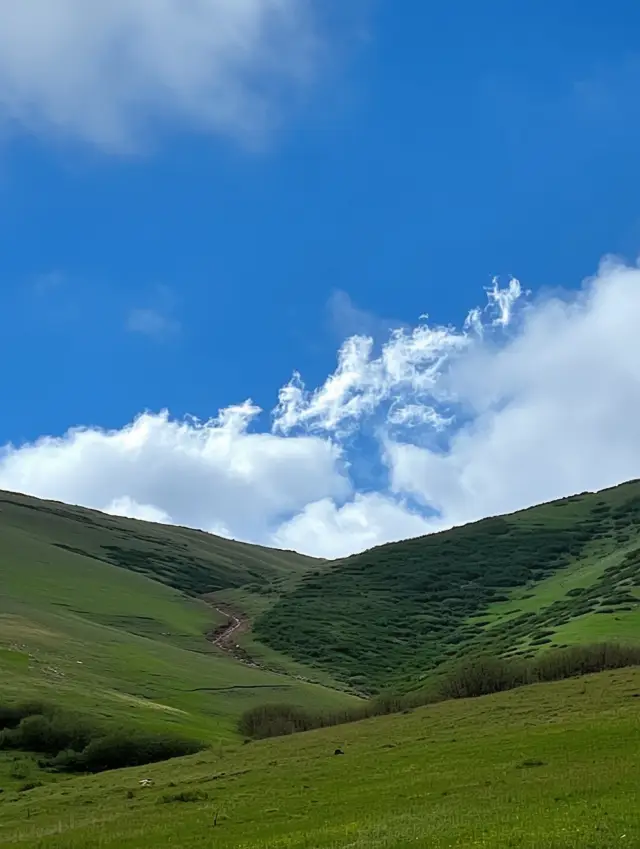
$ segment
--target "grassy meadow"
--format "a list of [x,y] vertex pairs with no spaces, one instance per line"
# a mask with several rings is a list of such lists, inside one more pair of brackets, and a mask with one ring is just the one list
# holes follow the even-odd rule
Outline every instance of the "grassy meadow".
[[[637,765],[640,754],[640,668],[604,673],[551,684],[540,684],[482,698],[443,703],[403,714],[246,745],[220,744],[200,754],[167,763],[70,779],[20,792],[12,788],[0,795],[0,844],[23,849],[144,849],[151,847],[262,849],[395,849],[412,846],[428,849],[504,849],[608,849],[640,846],[640,808],[637,804]],[[140,786],[142,778],[151,779],[151,786]]]

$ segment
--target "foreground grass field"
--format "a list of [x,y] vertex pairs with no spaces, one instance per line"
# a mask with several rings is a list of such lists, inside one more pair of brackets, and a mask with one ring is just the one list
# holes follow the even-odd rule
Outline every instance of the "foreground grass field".
[[[479,699],[439,704],[402,715],[378,718],[356,724],[247,745],[222,745],[192,757],[153,766],[61,781],[54,785],[0,794],[0,844],[25,849],[146,849],[152,847],[266,849],[396,849],[411,846],[433,849],[484,847],[490,849],[608,849],[640,846],[640,807],[637,803],[637,765],[640,754],[640,669],[626,669],[553,684],[538,685]],[[152,786],[140,787],[141,778],[152,779]],[[345,755],[334,756],[337,745]]]

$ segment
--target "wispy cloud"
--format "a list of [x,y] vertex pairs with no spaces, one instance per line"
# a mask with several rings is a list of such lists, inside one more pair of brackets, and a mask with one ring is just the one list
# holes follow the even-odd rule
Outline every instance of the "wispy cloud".
[[134,309],[129,313],[126,323],[127,329],[131,332],[157,339],[163,339],[180,331],[180,326],[179,322],[156,309],[148,308]]
[[[335,372],[316,388],[307,391],[299,376],[281,390],[272,433],[259,430],[259,408],[249,402],[224,410],[212,421],[173,420],[168,413],[144,414],[120,430],[74,429],[59,438],[47,437],[28,445],[0,449],[0,486],[135,516],[224,531],[225,535],[334,557],[390,540],[424,533],[580,491],[597,489],[640,476],[640,269],[609,258],[581,290],[529,301],[516,281],[489,289],[487,306],[472,310],[460,328],[430,326],[424,321],[414,328],[393,332],[377,354],[371,338],[356,335],[343,343]],[[376,491],[359,491],[355,462],[366,449],[382,470]]]
[[311,81],[317,68],[320,54],[320,34],[314,18],[315,0],[90,0],[30,0],[26,2],[0,0],[0,114],[8,124],[88,142],[110,150],[128,150],[140,143],[150,125],[177,123],[253,142],[273,123],[281,95]]
[[393,331],[376,357],[373,336],[357,335],[348,338],[339,351],[337,368],[323,385],[312,391],[308,391],[300,375],[296,372],[291,381],[280,390],[278,406],[274,414],[274,432],[289,433],[300,427],[308,430],[346,433],[356,428],[363,417],[371,415],[384,404],[396,423],[420,418],[434,427],[443,427],[449,417],[439,409],[450,398],[451,392],[447,385],[446,374],[453,360],[481,338],[488,316],[489,326],[505,327],[510,323],[513,307],[522,293],[518,280],[511,280],[506,289],[500,289],[497,280],[488,292],[488,306],[483,310],[476,308],[470,312],[462,330],[449,327],[432,327],[425,321],[412,329],[400,328]]
[[45,296],[51,293],[58,291],[64,286],[67,281],[66,275],[62,272],[57,270],[47,272],[39,275],[33,280],[32,285],[34,293],[39,296]]
[[178,334],[181,330],[181,324],[176,315],[177,304],[175,296],[169,287],[163,285],[155,286],[153,292],[148,296],[149,305],[142,307],[131,308],[126,317],[126,330],[160,341],[165,340]]
[[339,340],[356,335],[361,336],[370,336],[376,341],[385,340],[391,331],[404,327],[404,322],[394,319],[381,318],[374,313],[361,308],[355,304],[347,292],[338,289],[333,291],[327,302],[327,315],[329,327]]

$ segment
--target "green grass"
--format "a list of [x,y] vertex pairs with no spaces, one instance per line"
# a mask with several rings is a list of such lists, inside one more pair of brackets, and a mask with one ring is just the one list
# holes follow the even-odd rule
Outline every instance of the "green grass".
[[[550,645],[637,638],[640,634],[640,484],[634,483],[592,496],[581,496],[431,537],[383,547],[333,564],[241,544],[182,529],[123,520],[59,504],[0,493],[0,703],[38,699],[87,716],[98,725],[197,738],[208,746],[200,754],[159,764],[77,778],[50,772],[29,752],[0,751],[0,844],[31,849],[141,849],[149,846],[311,849],[398,849],[402,847],[511,847],[519,849],[582,849],[640,845],[640,816],[636,805],[640,669],[625,669],[552,684],[539,684],[478,699],[457,701],[284,738],[242,745],[237,732],[238,717],[255,705],[287,703],[307,711],[339,713],[363,703],[335,688],[334,673],[353,687],[413,689],[421,677],[472,651],[531,656]],[[240,664],[213,647],[205,634],[221,621],[203,595],[258,618],[258,629],[238,639],[266,666],[286,674]],[[324,686],[302,681],[311,665]]]
[[633,633],[640,606],[636,591],[640,586],[640,482],[636,481],[598,493],[575,496],[507,516],[488,519],[442,533],[385,546],[310,571],[259,616],[254,627],[254,638],[301,663],[316,666],[356,688],[373,693],[389,687],[411,689],[430,671],[473,650],[532,655],[549,645],[629,638]]
[[565,625],[557,628],[554,637],[555,641],[564,644],[573,644],[592,641],[596,642],[609,637],[614,629],[617,638],[623,641],[637,641],[640,637],[640,605],[637,609],[629,611],[620,611],[610,616],[597,616],[589,615],[574,619]]
[[[538,685],[482,698],[436,705],[409,713],[244,746],[222,745],[192,757],[141,768],[72,779],[22,792],[10,787],[0,797],[0,843],[26,849],[142,849],[148,847],[267,849],[398,849],[409,846],[437,849],[482,847],[524,849],[606,849],[640,846],[640,810],[637,804],[637,764],[640,751],[638,724],[640,669],[627,669],[551,684]],[[142,788],[139,779],[151,778],[153,785]],[[335,746],[341,746],[345,756],[334,757]]]
[[[5,699],[39,698],[97,716],[154,730],[175,730],[206,740],[235,738],[237,717],[252,704],[285,700],[309,707],[318,705],[332,710],[355,700],[341,692],[242,665],[213,648],[204,636],[220,619],[211,606],[151,577],[150,567],[139,572],[100,559],[96,539],[104,546],[127,529],[131,545],[142,545],[147,534],[161,541],[164,529],[169,536],[168,551],[174,534],[183,531],[121,520],[29,499],[28,508],[6,496],[0,507],[0,696]],[[246,567],[232,542],[214,540],[236,556],[236,578]],[[276,566],[273,551],[273,570],[288,574],[284,565]],[[112,521],[118,530],[108,531]]]
[[199,595],[233,587],[252,586],[259,591],[282,582],[286,584],[321,562],[293,552],[281,551],[228,540],[198,531],[111,516],[92,510],[0,491],[0,531],[10,528],[20,530],[39,541],[134,571],[194,595]]

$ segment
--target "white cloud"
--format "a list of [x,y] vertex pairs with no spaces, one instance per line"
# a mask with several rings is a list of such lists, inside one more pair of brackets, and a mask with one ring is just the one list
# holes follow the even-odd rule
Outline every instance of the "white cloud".
[[[493,325],[496,326],[506,327],[510,323],[514,308],[522,296],[523,292],[520,282],[512,277],[506,289],[500,289],[498,278],[494,278],[492,287],[487,292],[489,302],[488,306],[489,310],[493,305],[496,309],[496,313],[493,319]],[[474,309],[473,313],[477,313]]]
[[104,508],[104,512],[111,515],[120,516],[151,522],[165,524],[171,523],[171,517],[165,511],[148,504],[140,504],[128,496],[124,496],[116,498]]
[[[517,282],[489,289],[488,308],[472,310],[462,330],[420,325],[412,331],[395,331],[377,356],[371,339],[355,336],[342,346],[336,371],[316,390],[306,391],[299,377],[282,389],[271,433],[259,432],[258,410],[250,402],[226,409],[213,422],[175,421],[166,414],[144,414],[122,430],[79,429],[25,446],[0,450],[0,487],[126,514],[198,527],[233,537],[335,557],[391,540],[424,533],[580,491],[605,487],[640,475],[640,270],[609,259],[581,291],[526,301]],[[389,478],[381,477],[376,492],[358,490],[357,470],[365,450],[379,453],[375,460]]]
[[438,428],[444,427],[449,419],[436,408],[450,394],[446,388],[446,374],[451,360],[469,348],[481,334],[483,313],[489,312],[494,324],[507,326],[514,305],[521,294],[520,283],[512,279],[507,290],[500,290],[496,281],[488,293],[489,303],[484,312],[476,309],[469,313],[462,332],[450,327],[431,327],[424,322],[412,330],[399,328],[392,331],[379,356],[373,356],[374,344],[371,336],[355,335],[348,339],[339,350],[337,370],[314,392],[308,392],[299,374],[295,373],[291,381],[280,390],[279,403],[274,413],[274,428],[276,432],[289,433],[299,428],[317,431],[348,433],[354,429],[362,418],[375,412],[384,404],[391,404],[391,414],[398,424],[409,418],[415,423],[417,417],[425,424]]
[[87,506],[137,518],[189,525],[248,540],[266,541],[274,524],[323,497],[341,498],[349,494],[349,484],[342,471],[340,450],[327,440],[314,437],[291,439],[248,431],[258,410],[249,403],[223,411],[214,422],[173,421],[167,413],[143,415],[121,430],[76,429],[57,439],[49,438],[18,448],[7,447],[0,452],[0,487]]
[[578,295],[543,301],[524,310],[520,331],[501,347],[479,346],[453,365],[448,378],[448,389],[464,406],[467,422],[451,434],[448,448],[440,453],[399,440],[386,443],[393,492],[411,495],[440,511],[446,525],[513,510],[576,492],[603,488],[640,475],[640,334],[640,271],[609,260]]
[[353,499],[339,507],[332,498],[326,498],[308,505],[292,519],[279,527],[271,539],[278,548],[313,552],[317,556],[332,559],[388,542],[425,534],[431,530],[432,524],[417,513],[413,512],[402,502],[378,493],[356,494]]
[[195,127],[252,140],[263,132],[273,120],[272,110],[283,86],[296,86],[309,80],[319,55],[318,35],[312,19],[314,0],[65,0],[0,0],[0,116],[24,127],[86,141],[108,148],[126,149],[139,140],[148,123],[179,121]]

